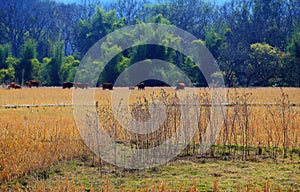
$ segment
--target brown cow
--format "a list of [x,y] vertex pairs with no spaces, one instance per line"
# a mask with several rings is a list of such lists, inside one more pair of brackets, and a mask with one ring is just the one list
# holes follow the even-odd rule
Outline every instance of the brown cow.
[[145,88],[145,84],[142,82],[141,82],[137,85],[139,91],[140,90],[144,90]]
[[11,82],[8,88],[8,89],[12,88],[17,89],[21,89],[21,86],[18,84],[14,82]]
[[88,87],[88,83],[84,83],[76,82],[75,84],[74,82],[75,89],[79,88],[83,89],[87,89]]
[[103,90],[107,89],[112,90],[113,90],[113,84],[111,83],[103,83],[102,86]]
[[39,87],[40,85],[40,81],[36,80],[28,80],[30,81],[26,81],[25,83],[30,89],[32,86]]
[[185,84],[183,83],[178,83],[176,87],[176,90],[183,90],[185,88]]
[[66,82],[62,83],[62,88],[65,89],[66,88],[71,89],[69,88],[73,87],[73,83],[71,82]]

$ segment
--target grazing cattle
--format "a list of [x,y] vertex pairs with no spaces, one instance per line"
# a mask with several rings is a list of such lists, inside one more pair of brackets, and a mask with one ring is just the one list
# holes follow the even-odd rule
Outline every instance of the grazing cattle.
[[65,89],[66,88],[71,89],[69,88],[73,87],[73,83],[71,82],[66,82],[62,83],[62,88]]
[[113,84],[111,83],[103,83],[102,86],[103,90],[107,89],[112,90],[113,90]]
[[130,86],[129,89],[130,90],[134,90],[136,88],[134,86]]
[[17,84],[16,84],[14,88],[17,89],[21,89],[21,85]]
[[21,86],[18,84],[14,82],[13,82],[11,83],[10,84],[8,88],[10,89],[11,88],[17,89],[21,89]]
[[145,88],[145,84],[142,82],[141,82],[137,85],[139,91],[140,90],[144,90]]
[[74,85],[75,89],[79,88],[83,89],[87,89],[88,87],[88,83],[81,83],[78,82],[74,83]]
[[176,90],[181,90],[185,88],[185,84],[183,83],[178,83],[176,87]]
[[39,87],[40,85],[40,81],[36,80],[28,80],[30,81],[26,81],[25,84],[29,87],[31,88],[32,86]]

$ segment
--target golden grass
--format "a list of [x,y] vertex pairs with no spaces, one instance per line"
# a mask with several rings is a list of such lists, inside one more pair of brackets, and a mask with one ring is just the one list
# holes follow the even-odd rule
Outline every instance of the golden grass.
[[71,104],[72,100],[72,90],[64,90],[60,88],[23,88],[21,89],[13,89],[9,90],[5,89],[0,89],[0,105],[11,104],[64,104]]
[[[84,155],[87,149],[80,137],[74,121],[71,107],[40,107],[6,108],[0,107],[0,182],[12,180],[36,170],[43,169],[59,161],[75,158]],[[300,149],[300,125],[299,106],[284,105],[290,103],[300,103],[300,89],[294,88],[286,88],[282,90],[278,88],[251,88],[247,89],[228,89],[228,101],[238,104],[228,108],[226,119],[224,126],[215,144],[224,145],[274,147],[294,149]],[[146,147],[158,145],[173,133],[178,119],[177,108],[171,106],[168,110],[169,119],[160,130],[146,136],[139,136],[123,129],[121,127],[113,116],[110,105],[111,101],[110,90],[95,89],[99,117],[105,129],[112,134],[116,129],[115,139],[133,147]],[[72,90],[64,90],[60,88],[26,88],[19,90],[8,90],[0,89],[0,106],[7,104],[13,105],[22,104],[72,104]],[[162,92],[161,88],[146,88],[146,91],[132,91],[128,101],[136,112],[136,118],[147,118],[148,106],[154,98],[166,102],[171,105],[177,102],[174,89],[167,88]],[[197,128],[198,132],[194,138],[193,145],[200,143],[209,120],[210,109],[206,106],[201,108],[202,114]],[[202,97],[201,102],[209,102],[209,89],[197,89],[197,93]],[[243,105],[243,103],[273,103],[278,101],[279,105],[270,106],[266,105],[251,106]],[[282,102],[283,92],[289,96]],[[120,89],[128,90],[128,88],[115,88]],[[199,153],[195,149],[193,153]],[[243,157],[247,151],[243,151]]]
[[72,111],[70,107],[60,108],[59,107],[47,108],[38,107],[33,108],[1,109],[0,114],[1,127],[0,128],[0,147],[1,151],[0,156],[0,181],[9,181],[36,170],[43,169],[56,162],[77,157],[83,155],[84,145],[79,135],[76,127],[72,118]]
[[[0,105],[11,104],[72,104],[72,89],[50,88],[24,88],[15,90],[0,89]],[[259,103],[270,102],[274,102],[276,98],[280,98],[282,93],[280,88],[237,88],[239,89],[228,88],[229,93],[233,94],[236,92],[240,94],[252,93],[255,102]],[[151,93],[159,94],[162,88],[156,88],[148,88],[144,91],[131,91],[130,101],[134,102],[137,97],[145,96],[149,99]],[[100,102],[99,104],[107,105],[107,102],[110,98],[110,91],[104,91],[98,88],[99,89],[94,89],[96,94],[96,100]],[[289,97],[293,102],[300,103],[300,92],[299,88],[281,88],[285,93],[289,95]],[[196,90],[201,93],[205,92],[209,93],[209,88],[201,88]],[[175,94],[174,89],[170,88],[163,88],[165,90],[169,93]],[[129,88],[115,88],[115,89],[127,91]],[[229,97],[229,102],[232,101]]]

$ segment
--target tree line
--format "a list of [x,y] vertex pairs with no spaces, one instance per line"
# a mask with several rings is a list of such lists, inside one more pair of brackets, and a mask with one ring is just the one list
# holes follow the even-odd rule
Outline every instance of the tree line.
[[[73,81],[77,69],[81,60],[87,52],[98,40],[117,29],[134,24],[149,23],[158,23],[176,26],[191,33],[199,39],[198,43],[205,45],[216,59],[222,74],[213,74],[223,76],[227,86],[300,86],[300,1],[296,0],[229,0],[223,5],[217,4],[207,0],[159,0],[155,2],[146,0],[118,0],[108,3],[95,0],[86,0],[78,4],[66,4],[48,0],[29,0],[25,3],[18,0],[0,0],[0,83],[15,81],[19,83],[32,79],[39,79],[43,85],[56,86],[65,81]],[[99,79],[99,82],[109,81],[113,82],[131,64],[147,59],[158,59],[170,62],[184,71],[196,86],[206,86],[207,84],[200,70],[196,68],[191,59],[174,50],[163,46],[143,45],[125,50],[112,59]],[[176,81],[176,74],[167,73],[160,69],[152,69],[168,79]],[[165,34],[166,40],[171,42],[177,40],[170,34]],[[151,60],[148,61],[151,69]],[[94,63],[96,68],[98,63]]]

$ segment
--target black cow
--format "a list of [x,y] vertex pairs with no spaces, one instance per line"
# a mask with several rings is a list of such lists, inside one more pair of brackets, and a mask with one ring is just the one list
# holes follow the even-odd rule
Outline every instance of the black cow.
[[71,89],[69,88],[73,87],[73,83],[71,82],[66,82],[62,83],[62,88],[65,89],[66,88]]
[[142,82],[141,82],[137,85],[139,91],[140,90],[144,90],[145,88],[145,84]]
[[113,84],[111,83],[103,83],[102,86],[103,90],[107,89],[112,90],[113,90]]

